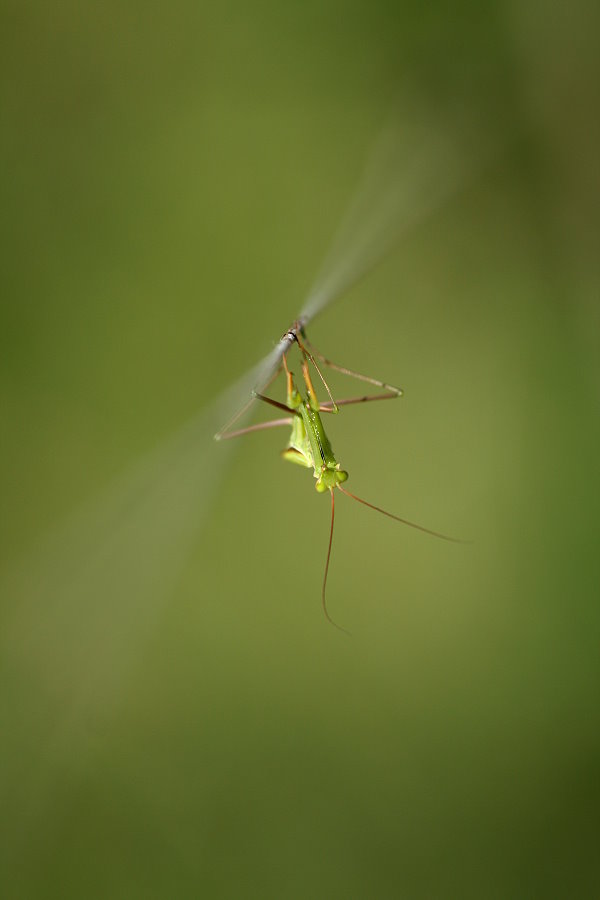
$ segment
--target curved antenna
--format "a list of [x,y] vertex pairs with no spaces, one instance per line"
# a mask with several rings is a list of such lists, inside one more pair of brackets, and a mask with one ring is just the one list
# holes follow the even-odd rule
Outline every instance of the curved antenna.
[[331,520],[328,549],[322,587],[322,609],[327,620],[336,628],[349,636],[350,632],[335,622],[331,617],[328,611],[326,601],[326,589],[329,566],[331,554],[334,526],[335,508],[334,491],[330,487],[331,501]]
[[314,357],[300,341],[296,336],[296,340],[303,356],[305,360],[310,360],[314,367],[320,379],[323,384],[332,404],[332,412],[339,412],[338,407],[327,382],[324,377]]
[[394,386],[371,376],[360,373],[345,366],[340,365],[329,359],[319,352],[309,340],[304,329],[302,329],[302,333],[303,339],[313,352],[314,356],[319,358],[321,362],[333,370],[345,375],[384,389],[389,392],[391,396],[396,396],[401,397],[404,393],[403,389]]
[[363,499],[343,488],[338,483],[337,487],[341,492],[360,503],[394,520],[425,533],[447,541],[462,544],[469,544],[473,542],[465,540],[457,538],[435,531],[413,522],[400,517],[385,510]]

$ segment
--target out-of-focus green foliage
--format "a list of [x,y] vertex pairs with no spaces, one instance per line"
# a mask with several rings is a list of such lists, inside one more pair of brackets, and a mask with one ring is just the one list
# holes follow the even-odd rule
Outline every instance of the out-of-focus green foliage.
[[[1,466],[0,894],[7,898],[446,898],[597,897],[599,606],[599,322],[598,303],[599,16],[592,3],[576,2],[561,11],[530,2],[487,4],[307,3],[13,3],[4,4],[0,59],[2,119]],[[354,634],[349,640],[323,621],[319,593],[328,535],[329,502],[315,493],[311,475],[279,461],[283,432],[252,435],[217,456],[202,421],[180,455],[167,441],[273,344],[297,313],[361,172],[369,147],[398,98],[409,93],[433,110],[466,109],[501,152],[438,211],[409,233],[395,254],[314,323],[310,336],[332,359],[404,386],[403,400],[347,409],[330,424],[332,443],[356,493],[412,520],[475,540],[469,548],[446,545],[398,526],[339,496],[329,591],[330,613]],[[338,397],[349,388],[334,378]]]

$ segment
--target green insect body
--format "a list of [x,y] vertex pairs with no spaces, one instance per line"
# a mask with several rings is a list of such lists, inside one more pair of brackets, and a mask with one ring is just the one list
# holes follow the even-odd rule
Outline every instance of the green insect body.
[[291,436],[286,449],[282,451],[282,457],[291,462],[313,470],[316,481],[316,490],[321,493],[334,488],[348,479],[348,473],[340,468],[340,464],[336,460],[331,445],[324,428],[319,409],[319,405],[311,383],[306,363],[303,364],[303,373],[307,388],[307,399],[303,398],[296,386],[291,373],[287,373],[287,407],[300,415],[293,415]]

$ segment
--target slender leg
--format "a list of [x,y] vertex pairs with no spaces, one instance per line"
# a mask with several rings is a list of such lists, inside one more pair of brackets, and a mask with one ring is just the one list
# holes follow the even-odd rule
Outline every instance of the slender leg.
[[[400,395],[395,393],[387,392],[388,393],[373,395],[366,395],[350,398],[340,400],[336,400],[336,406],[342,406],[390,399],[394,399]],[[320,412],[334,412],[331,403],[327,402],[320,404],[319,409]]]
[[290,407],[285,404],[268,397],[262,394],[257,392],[253,392],[253,397],[271,405],[295,416],[300,417],[300,414],[297,410]]
[[289,368],[288,368],[286,355],[284,354],[282,358],[282,362],[286,377],[286,394],[289,401],[293,396],[295,392],[294,382],[293,379],[293,375]]
[[230,431],[225,433],[221,433],[220,438],[222,440],[238,437],[253,432],[281,426],[291,426],[293,422],[293,417],[290,417],[278,419],[256,424],[234,431]]
[[302,334],[304,340],[314,355],[322,362],[330,368],[343,374],[385,389],[390,392],[395,396],[402,396],[403,390],[373,377],[362,374],[343,366],[337,364],[327,358],[316,349],[309,340],[304,331]]
[[[246,404],[227,424],[215,437],[218,440],[222,440],[242,436],[246,434],[275,427],[292,425],[295,417],[300,417],[300,413],[296,410],[286,405],[253,390],[250,400]],[[256,398],[288,413],[287,417],[273,420],[248,426],[234,431],[229,430],[231,426],[248,408]],[[292,376],[288,369],[284,355],[283,360],[283,366],[285,370],[288,381],[288,395],[289,393],[289,386]],[[266,386],[271,384],[281,370],[281,366],[277,371],[269,380]]]

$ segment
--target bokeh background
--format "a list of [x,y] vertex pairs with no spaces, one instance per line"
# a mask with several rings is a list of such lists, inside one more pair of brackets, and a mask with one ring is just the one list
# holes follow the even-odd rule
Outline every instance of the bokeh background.
[[[270,897],[279,898],[598,897],[600,563],[598,225],[600,137],[599,16],[593,4],[477,3],[192,3],[9,3],[3,3],[0,92],[2,97],[1,608],[0,876],[3,898]],[[358,181],[373,142],[400,95],[409,94],[433,121],[437,110],[464,109],[496,154],[401,242],[395,253],[314,322],[310,337],[333,359],[403,386],[402,401],[349,408],[330,425],[332,442],[356,492],[404,516],[475,541],[468,547],[434,541],[339,497],[329,591],[330,613],[354,635],[349,639],[325,623],[319,606],[330,504],[314,492],[311,475],[279,461],[283,432],[252,434],[237,446],[212,446],[212,400],[272,346],[297,313]]]

